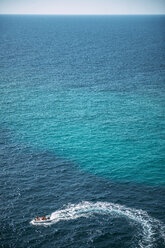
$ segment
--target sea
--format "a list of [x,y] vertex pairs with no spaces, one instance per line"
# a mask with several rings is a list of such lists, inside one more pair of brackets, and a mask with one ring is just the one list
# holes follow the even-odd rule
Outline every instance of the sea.
[[[165,15],[117,16],[68,16],[24,15],[0,15],[0,196],[0,247],[5,248],[165,248],[165,243],[165,19]],[[37,224],[32,221],[36,216],[46,216],[50,216],[50,222]]]

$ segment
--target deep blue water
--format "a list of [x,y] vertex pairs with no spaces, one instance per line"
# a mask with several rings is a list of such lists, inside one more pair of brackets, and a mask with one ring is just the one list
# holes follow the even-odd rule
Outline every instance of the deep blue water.
[[[165,115],[165,16],[35,16],[0,16],[0,136],[1,192],[0,211],[1,215],[0,230],[0,247],[55,247],[104,248],[153,247],[161,248],[165,247]],[[37,215],[46,215],[51,214],[52,221],[50,225],[31,225],[31,220]]]

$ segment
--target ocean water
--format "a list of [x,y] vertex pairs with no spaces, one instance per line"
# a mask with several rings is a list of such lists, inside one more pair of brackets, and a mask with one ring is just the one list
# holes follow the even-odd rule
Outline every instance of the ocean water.
[[[0,139],[1,189],[0,214],[1,218],[0,227],[0,247],[35,247],[124,248],[133,247],[156,248],[165,248],[165,81],[165,16],[9,16],[0,16]],[[51,222],[47,224],[33,225],[32,219],[37,215],[46,215],[50,215]]]

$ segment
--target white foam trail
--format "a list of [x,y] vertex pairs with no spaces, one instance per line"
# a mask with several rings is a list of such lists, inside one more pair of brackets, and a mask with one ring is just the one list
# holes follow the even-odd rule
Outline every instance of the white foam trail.
[[[93,214],[95,213],[104,214],[110,214],[111,216],[115,216],[124,217],[137,223],[141,226],[141,233],[142,237],[139,241],[138,247],[145,248],[149,248],[153,247],[153,246],[156,241],[156,235],[161,237],[163,240],[165,237],[165,228],[159,221],[155,219],[150,217],[145,211],[126,207],[118,204],[116,204],[105,202],[98,202],[94,203],[85,201],[78,204],[70,204],[64,209],[53,212],[50,216],[51,222],[49,223],[40,223],[35,225],[43,225],[45,226],[54,224],[60,221],[64,221],[76,219],[81,217],[85,217],[87,218]],[[31,224],[35,224],[32,220]]]

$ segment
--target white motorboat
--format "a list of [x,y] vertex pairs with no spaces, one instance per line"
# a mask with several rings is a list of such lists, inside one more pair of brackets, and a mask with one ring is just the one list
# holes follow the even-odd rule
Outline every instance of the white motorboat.
[[44,224],[52,222],[51,221],[50,216],[46,216],[46,217],[43,218],[42,216],[40,219],[40,217],[33,219],[30,223],[35,225],[36,224]]

